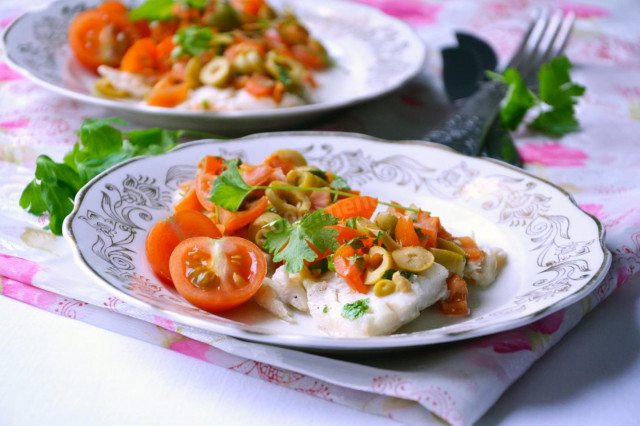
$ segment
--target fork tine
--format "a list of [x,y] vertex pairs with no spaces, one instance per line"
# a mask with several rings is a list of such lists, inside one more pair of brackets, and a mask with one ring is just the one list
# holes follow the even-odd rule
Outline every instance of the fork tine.
[[530,38],[527,43],[523,56],[519,64],[516,64],[516,67],[523,76],[528,74],[534,64],[537,53],[540,49],[540,45],[548,29],[551,17],[549,9],[543,9],[541,16],[535,25]]
[[518,45],[518,46],[507,64],[504,68],[503,71],[509,68],[515,67],[521,60],[530,37],[534,27],[537,22],[541,16],[540,11],[535,19],[530,22]]
[[544,32],[541,36],[540,42],[537,47],[532,53],[532,56],[530,57],[527,69],[522,69],[522,75],[525,80],[532,78],[534,73],[540,68],[540,66],[550,59],[555,41],[562,27],[563,19],[563,12],[560,10],[556,10],[549,20]]
[[566,47],[572,31],[575,22],[576,16],[574,12],[569,12],[564,18],[562,24],[555,41],[553,46],[551,50],[551,55],[549,58],[560,56],[564,51]]
[[548,18],[548,9],[541,9],[536,19],[532,23],[522,40],[520,45],[516,53],[509,63],[508,67],[519,68],[530,54],[532,47],[536,45],[542,32],[546,26],[546,22]]

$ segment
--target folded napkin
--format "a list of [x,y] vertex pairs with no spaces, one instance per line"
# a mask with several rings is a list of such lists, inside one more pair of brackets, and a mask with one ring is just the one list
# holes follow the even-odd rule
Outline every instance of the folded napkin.
[[[580,18],[568,55],[576,65],[575,76],[589,90],[578,111],[584,131],[553,141],[523,132],[516,135],[516,143],[529,171],[564,187],[573,194],[584,209],[600,218],[608,232],[606,242],[613,255],[612,269],[598,288],[578,303],[527,326],[486,337],[402,352],[402,362],[392,355],[376,355],[375,359],[340,359],[242,341],[189,327],[141,311],[95,286],[74,261],[66,242],[41,229],[46,219],[29,216],[18,207],[19,194],[33,176],[35,157],[43,152],[59,160],[77,138],[74,134],[83,118],[109,115],[104,109],[84,106],[33,85],[0,63],[0,199],[0,262],[1,290],[4,295],[48,311],[163,346],[217,365],[355,408],[411,424],[448,422],[457,425],[471,424],[480,418],[506,389],[593,308],[640,269],[640,212],[637,207],[640,186],[634,177],[640,160],[636,137],[640,132],[640,82],[637,46],[625,40],[640,37],[640,29],[623,22],[635,22],[619,3],[601,1],[602,6],[563,3],[563,7],[575,10]],[[475,32],[496,45],[500,57],[508,57],[530,16],[519,2],[457,0],[440,4],[417,1],[360,0],[411,22],[434,51],[451,42],[453,28]],[[350,110],[322,127],[326,129],[352,130],[392,139],[406,139],[425,134],[425,126],[433,126],[443,113],[444,103],[434,87],[439,55],[432,54],[426,75],[385,99]],[[6,26],[22,6],[0,5],[0,26]],[[612,66],[620,77],[611,79]]]

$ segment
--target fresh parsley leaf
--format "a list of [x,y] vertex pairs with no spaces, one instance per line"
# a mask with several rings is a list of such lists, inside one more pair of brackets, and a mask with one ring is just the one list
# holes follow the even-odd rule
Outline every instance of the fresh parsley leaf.
[[187,132],[183,131],[155,129],[139,130],[124,133],[111,125],[129,125],[126,121],[118,118],[86,119],[78,132],[79,140],[65,156],[61,164],[44,155],[40,155],[36,161],[35,178],[26,186],[21,195],[19,203],[22,208],[35,215],[49,214],[49,228],[55,235],[61,235],[63,219],[72,211],[75,196],[82,186],[109,167],[139,155],[154,155],[168,151],[175,146],[179,137]]
[[313,261],[318,257],[317,253],[311,248],[309,244],[313,245],[318,251],[323,252],[327,250],[334,251],[338,248],[339,244],[336,238],[338,230],[324,227],[337,224],[337,218],[320,210],[317,210],[291,225],[285,218],[275,221],[272,225],[274,229],[266,233],[264,248],[274,255],[274,262],[285,261],[285,271],[289,273],[296,273],[303,269],[304,261]]
[[344,305],[341,314],[343,317],[353,321],[354,320],[364,315],[369,308],[370,298],[358,300],[352,303],[348,303]]
[[414,275],[415,277],[415,273],[409,272],[410,271],[400,270],[400,274],[407,279],[411,279]]
[[207,6],[208,0],[186,0],[185,2],[189,7],[197,9],[202,10]]
[[500,112],[502,122],[505,127],[511,130],[515,130],[522,121],[527,111],[536,104],[536,100],[535,96],[527,87],[519,72],[512,68],[505,70],[504,77],[505,81],[509,86],[504,102]]
[[228,168],[215,179],[212,187],[210,200],[217,205],[231,211],[237,211],[244,200],[253,190],[254,188],[246,183],[240,174],[238,168],[239,160],[238,158],[225,162]]
[[542,66],[538,75],[540,84],[539,91],[541,100],[552,109],[541,112],[530,126],[553,136],[560,136],[566,133],[574,131],[580,127],[575,115],[574,106],[577,102],[576,98],[582,96],[585,91],[585,87],[572,82],[569,71],[573,67],[565,56],[555,59],[548,64]]
[[354,217],[355,218],[350,218],[346,221],[345,225],[350,228],[355,229],[356,229],[356,223],[357,219]]
[[321,273],[327,272],[329,269],[328,259],[326,257],[309,265],[308,266],[309,270],[317,270]]
[[289,70],[285,67],[279,64],[275,64],[277,65],[278,73],[278,79],[286,86],[290,86],[292,83],[292,81]]
[[193,25],[179,29],[177,33],[174,36],[173,40],[177,45],[171,53],[172,57],[176,58],[185,55],[191,55],[195,56],[200,55],[212,48],[212,41],[214,34],[211,28],[197,25]]
[[329,310],[327,305],[325,305],[322,312],[324,313],[328,313],[328,309]]
[[173,0],[147,0],[139,6],[131,11],[129,18],[134,21],[145,19],[149,21],[159,21],[176,19],[172,12],[172,8],[175,1]]
[[341,177],[340,176],[334,175],[332,180],[330,184],[330,188],[338,190],[348,191],[351,190],[351,189],[347,182]]
[[585,91],[585,87],[573,82],[570,76],[571,63],[566,56],[561,56],[542,66],[538,74],[539,90],[539,97],[527,88],[526,84],[517,70],[513,69],[507,69],[503,76],[493,73],[488,74],[488,77],[506,83],[509,87],[500,111],[501,121],[504,127],[514,131],[520,124],[529,110],[535,107],[537,111],[536,117],[529,123],[530,127],[552,136],[560,136],[578,129],[579,124],[575,116],[575,111],[574,107],[577,102],[577,98],[583,95]]

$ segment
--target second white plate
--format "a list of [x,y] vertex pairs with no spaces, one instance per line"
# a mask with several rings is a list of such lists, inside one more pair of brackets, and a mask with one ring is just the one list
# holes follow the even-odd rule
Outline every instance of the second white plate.
[[344,1],[271,0],[270,4],[280,9],[285,5],[291,7],[309,29],[327,48],[336,65],[330,69],[316,74],[319,86],[312,96],[312,103],[303,106],[268,110],[217,112],[190,111],[156,107],[92,96],[91,91],[97,76],[83,67],[74,57],[67,43],[67,29],[74,16],[81,11],[99,4],[99,0],[59,0],[42,9],[29,12],[17,19],[5,32],[3,36],[8,64],[39,84],[64,95],[89,103],[106,107],[142,123],[165,127],[198,129],[212,132],[244,134],[260,131],[285,129],[320,117],[337,109],[356,104],[385,94],[399,87],[420,72],[425,60],[425,46],[410,26],[371,7]]

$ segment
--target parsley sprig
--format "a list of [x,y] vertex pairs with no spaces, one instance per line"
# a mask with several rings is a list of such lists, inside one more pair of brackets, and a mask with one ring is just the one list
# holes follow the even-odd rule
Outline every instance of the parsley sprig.
[[503,75],[495,73],[488,73],[489,77],[508,84],[509,88],[500,112],[502,124],[508,129],[515,130],[525,118],[526,113],[533,108],[537,112],[536,116],[528,125],[532,128],[553,136],[560,136],[578,129],[579,123],[575,116],[575,106],[578,97],[583,96],[586,87],[575,83],[571,80],[570,71],[572,64],[566,56],[561,56],[542,66],[538,74],[539,90],[539,96],[529,89],[519,72],[514,68],[507,69]]
[[75,196],[84,184],[108,168],[125,160],[142,155],[154,155],[166,152],[176,146],[178,139],[185,135],[212,136],[204,133],[179,130],[166,130],[155,128],[122,132],[111,125],[129,126],[127,122],[118,118],[107,118],[103,119],[85,119],[78,133],[79,140],[65,156],[62,163],[57,162],[45,155],[40,155],[36,161],[35,178],[24,188],[18,204],[30,213],[36,215],[49,214],[49,228],[55,235],[61,235],[63,220],[72,211]]
[[268,225],[274,229],[266,233],[264,248],[274,255],[274,262],[285,261],[285,271],[289,273],[296,273],[303,269],[305,260],[310,262],[316,259],[318,255],[309,244],[321,252],[328,251],[334,251],[340,246],[338,241],[335,237],[339,234],[338,230],[325,227],[337,224],[337,218],[320,210],[317,210],[291,225],[284,217]]

